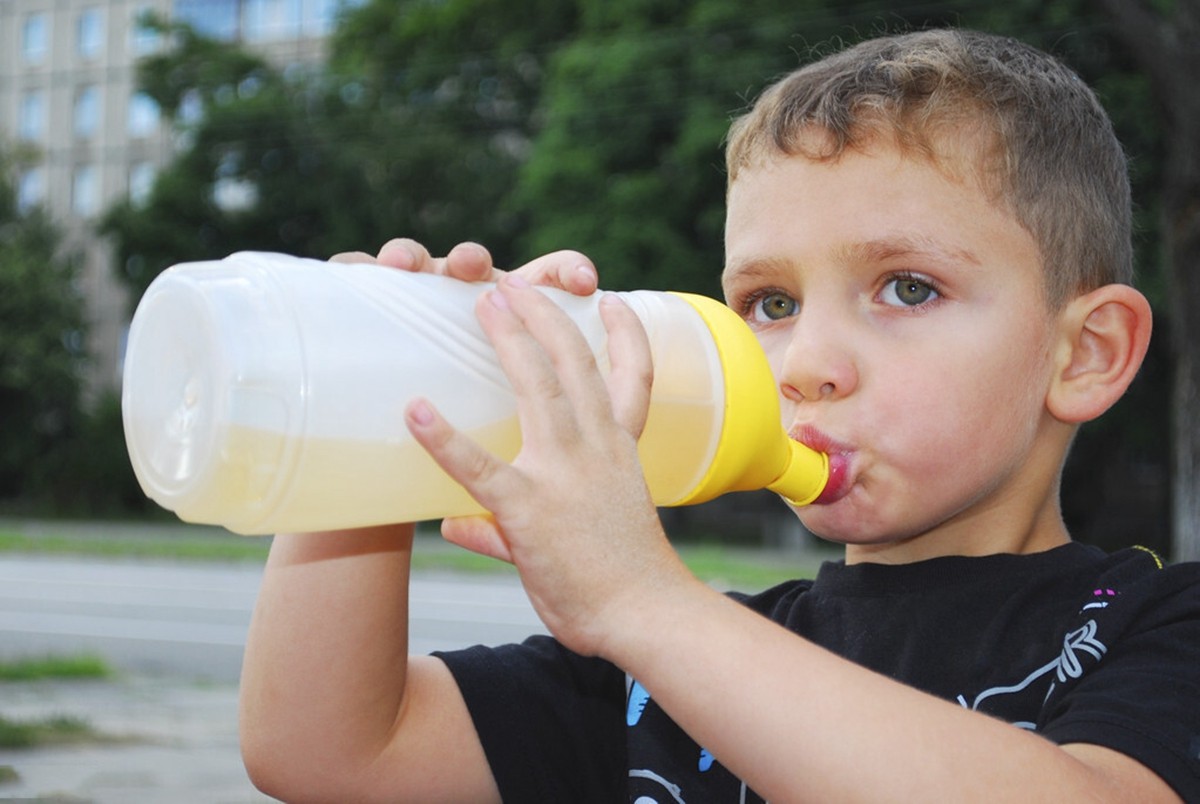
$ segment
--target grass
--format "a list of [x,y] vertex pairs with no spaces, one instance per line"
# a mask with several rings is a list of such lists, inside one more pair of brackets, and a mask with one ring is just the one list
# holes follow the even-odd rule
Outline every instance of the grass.
[[[0,749],[28,749],[53,746],[117,742],[118,738],[96,731],[86,719],[63,714],[56,714],[39,718],[20,720],[0,715]],[[28,682],[48,680],[110,679],[114,672],[101,658],[88,654],[16,659],[0,663],[0,682]],[[0,783],[6,780],[5,770],[16,773],[10,766],[0,766]]]
[[[227,562],[264,562],[269,548],[271,539],[238,536],[213,528],[181,528],[175,525],[153,526],[137,523],[126,528],[108,523],[94,533],[77,523],[65,523],[57,528],[54,523],[40,523],[36,529],[22,529],[20,525],[0,525],[0,553],[42,554],[115,558],[218,561]],[[820,562],[812,556],[774,553],[712,545],[698,546],[685,544],[678,547],[682,558],[699,577],[715,586],[755,591],[795,577],[811,577]],[[430,529],[422,531],[421,542],[413,557],[413,570],[470,573],[510,573],[515,571],[507,564],[446,545]]]
[[[808,556],[798,557],[711,545],[700,546],[684,545],[677,548],[685,564],[700,578],[716,587],[753,592],[796,578],[812,578],[821,562]],[[507,564],[463,550],[434,550],[423,552],[418,549],[413,556],[413,570],[450,571],[468,573],[515,573],[515,569]]]
[[0,749],[26,749],[103,741],[112,739],[96,731],[85,719],[66,715],[54,715],[48,717],[29,720],[14,720],[0,715]]
[[0,530],[0,553],[23,553],[121,558],[155,558],[222,561],[264,561],[270,544],[265,540],[228,536],[187,536],[168,534],[160,537],[142,536],[117,536],[95,537],[68,533],[36,535],[9,530]]
[[82,654],[71,656],[48,656],[36,658],[24,658],[0,663],[0,682],[24,682],[46,680],[57,680],[108,679],[113,675],[112,670],[100,657],[88,654]]
[[795,578],[813,578],[821,562],[821,558],[808,555],[798,556],[760,551],[748,551],[716,546],[685,546],[678,549],[681,557],[695,575],[716,587],[750,592],[765,589]]

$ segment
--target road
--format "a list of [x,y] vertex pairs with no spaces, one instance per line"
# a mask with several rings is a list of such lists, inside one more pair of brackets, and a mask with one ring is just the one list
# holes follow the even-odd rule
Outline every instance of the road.
[[[21,750],[0,750],[0,768],[11,768],[17,780],[0,782],[0,799],[85,801],[107,804],[203,804],[271,801],[253,789],[241,764],[237,731],[237,680],[246,631],[261,577],[261,567],[253,565],[90,560],[0,556],[0,657],[96,652],[121,672],[115,679],[99,682],[31,682],[0,685],[0,716],[22,722],[63,714],[84,719],[100,732],[122,738],[118,742]],[[516,640],[543,629],[513,576],[415,575],[412,584],[411,648],[418,652]]]
[[[192,677],[231,682],[238,678],[245,635],[261,578],[261,567],[251,564],[211,564],[0,556],[0,657],[97,652],[119,669],[140,674]],[[515,578],[509,575],[483,576],[417,575],[412,579],[410,641],[413,652],[424,653],[474,644],[514,641],[543,629]]]

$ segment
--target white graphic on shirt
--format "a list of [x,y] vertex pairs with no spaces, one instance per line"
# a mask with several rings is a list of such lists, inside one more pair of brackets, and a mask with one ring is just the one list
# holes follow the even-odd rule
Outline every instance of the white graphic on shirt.
[[[962,706],[973,711],[978,709],[985,700],[997,696],[1022,692],[1053,671],[1058,681],[1051,681],[1046,692],[1045,699],[1049,697],[1059,683],[1064,683],[1069,679],[1079,678],[1085,670],[1081,654],[1090,656],[1098,662],[1107,651],[1107,647],[1096,637],[1097,625],[1095,620],[1090,620],[1080,628],[1067,634],[1064,639],[1062,652],[1057,658],[1032,672],[1021,681],[1014,685],[993,687],[981,693],[969,704],[964,696],[960,694],[957,699]],[[1012,724],[1032,731],[1037,727],[1033,722],[1016,722]]]
[[[663,791],[670,795],[677,804],[686,804],[681,796],[681,790],[679,786],[672,783],[650,770],[640,769],[629,770],[629,776],[632,778],[647,779],[662,787]],[[641,795],[635,800],[635,804],[662,804],[656,799],[647,795]]]
[[1117,593],[1112,589],[1104,588],[1100,588],[1093,591],[1093,595],[1094,601],[1083,606],[1081,610],[1098,609],[1106,608],[1110,601],[1104,598],[1111,598],[1116,597]]

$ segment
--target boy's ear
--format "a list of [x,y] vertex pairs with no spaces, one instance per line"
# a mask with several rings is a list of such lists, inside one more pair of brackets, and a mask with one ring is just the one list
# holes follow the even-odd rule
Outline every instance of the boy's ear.
[[1069,302],[1059,316],[1059,337],[1055,375],[1047,396],[1047,405],[1052,416],[1067,423],[1080,423],[1097,418],[1119,399],[1134,379],[1148,349],[1152,325],[1152,315],[1149,303],[1141,293],[1127,285],[1112,284],[1100,287]]

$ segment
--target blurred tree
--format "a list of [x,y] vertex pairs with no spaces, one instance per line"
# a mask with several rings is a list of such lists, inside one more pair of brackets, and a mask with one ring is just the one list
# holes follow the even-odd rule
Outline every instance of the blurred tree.
[[[1131,155],[1141,286],[1160,308],[1165,304],[1164,281],[1159,266],[1156,215],[1162,160],[1147,76],[1117,48],[1110,28],[1085,0],[1015,0],[1010,3],[786,3],[770,0],[736,4],[717,0],[688,3],[661,0],[585,5],[578,38],[566,44],[551,63],[543,102],[544,120],[517,187],[530,224],[521,251],[530,254],[570,245],[596,258],[607,286],[675,287],[716,294],[721,251],[723,175],[719,146],[730,117],[772,77],[839,45],[883,32],[952,24],[1012,35],[1066,59],[1098,91]],[[1083,428],[1064,476],[1063,512],[1076,536],[1111,549],[1134,541],[1169,551],[1169,520],[1165,489],[1168,409],[1164,389],[1168,374],[1162,340],[1157,340],[1139,380],[1113,412]]]
[[1114,35],[1131,53],[1149,77],[1164,126],[1162,133],[1167,169],[1162,173],[1161,204],[1162,257],[1167,276],[1170,348],[1173,373],[1172,415],[1174,439],[1173,492],[1173,557],[1179,560],[1200,560],[1200,346],[1200,95],[1195,86],[1200,77],[1200,0],[1165,0],[1156,3],[1143,0],[1094,0],[1112,20]]
[[561,41],[574,35],[577,3],[560,0],[532,0],[515,8],[492,0],[400,1],[374,0],[348,16],[332,40],[331,76],[347,103],[341,126],[343,147],[352,161],[362,166],[370,196],[376,200],[382,223],[358,248],[371,249],[383,239],[400,234],[416,236],[437,253],[466,238],[487,244],[500,264],[516,261],[515,240],[528,225],[527,215],[513,202],[513,190],[540,122],[539,106],[547,63]]
[[[143,65],[140,79],[185,134],[188,145],[158,179],[147,205],[117,207],[107,219],[125,273],[138,292],[160,269],[177,260],[217,257],[245,247],[321,256],[345,249],[372,250],[391,235],[413,235],[439,253],[463,238],[488,244],[501,264],[514,264],[543,251],[575,247],[596,259],[606,287],[670,287],[717,295],[722,249],[724,179],[721,143],[729,122],[773,77],[840,45],[888,30],[955,24],[1010,34],[1063,57],[1098,90],[1131,154],[1140,229],[1141,286],[1177,319],[1158,256],[1158,183],[1164,176],[1160,131],[1150,99],[1148,74],[1119,49],[1092,0],[1013,0],[1009,3],[798,0],[532,0],[517,9],[492,0],[371,0],[348,14],[332,39],[328,70],[281,71],[229,44],[210,42],[183,28],[170,28],[177,47]],[[1064,478],[1064,515],[1080,537],[1112,547],[1135,540],[1163,548],[1168,521],[1156,473],[1166,470],[1168,353],[1157,339],[1147,368],[1118,410],[1082,430]],[[1197,336],[1182,333],[1177,350]]]
[[1166,167],[1162,145],[1162,130],[1147,73],[1120,47],[1111,25],[1092,0],[1016,0],[1003,4],[978,5],[962,3],[961,25],[1012,35],[1062,58],[1099,94],[1129,155],[1134,199],[1134,238],[1139,286],[1149,296],[1159,323],[1144,368],[1125,397],[1106,415],[1084,426],[1077,437],[1064,471],[1062,497],[1064,518],[1076,537],[1112,550],[1135,542],[1171,554],[1170,467],[1171,418],[1170,391],[1171,370],[1165,323],[1171,316],[1161,256],[1160,227],[1161,189]]
[[584,251],[599,263],[606,286],[669,288],[719,295],[723,231],[724,166],[721,144],[730,121],[772,77],[798,66],[818,44],[840,37],[857,38],[859,29],[877,32],[882,23],[921,26],[950,22],[950,11],[925,3],[905,20],[889,15],[895,3],[756,0],[736,4],[725,0],[625,0],[619,3],[584,3],[577,37],[563,46],[551,61],[542,104],[544,118],[519,179],[517,197],[530,223],[520,243],[525,254],[569,247]]
[[501,261],[513,259],[511,244],[521,222],[516,210],[507,200],[528,147],[545,57],[572,26],[573,5],[545,0],[516,18],[506,6],[485,0],[387,2],[376,0],[350,12],[332,38],[329,69],[280,71],[234,44],[213,41],[186,27],[151,17],[145,23],[171,35],[174,48],[139,65],[139,82],[185,136],[186,145],[158,178],[145,204],[123,203],[108,212],[102,230],[114,236],[119,264],[137,299],[154,276],[175,261],[220,257],[243,248],[322,257],[344,250],[370,250],[397,233],[415,234],[436,251],[467,238],[487,243]]
[[38,471],[51,465],[44,461],[79,422],[86,324],[76,261],[58,254],[61,235],[42,209],[19,211],[11,179],[16,159],[9,151],[0,152],[0,321],[5,322],[0,331],[0,498],[7,499],[33,494],[45,480]]
[[154,98],[175,125],[185,146],[157,178],[146,202],[123,201],[107,213],[100,229],[114,238],[118,265],[136,300],[159,271],[178,261],[218,258],[243,249],[278,251],[305,256],[322,256],[359,246],[374,217],[374,207],[365,193],[361,166],[348,162],[336,125],[341,103],[329,93],[319,74],[282,72],[236,46],[207,39],[188,28],[150,17],[145,23],[171,35],[176,45],[168,52],[148,58],[138,66],[141,89]]

